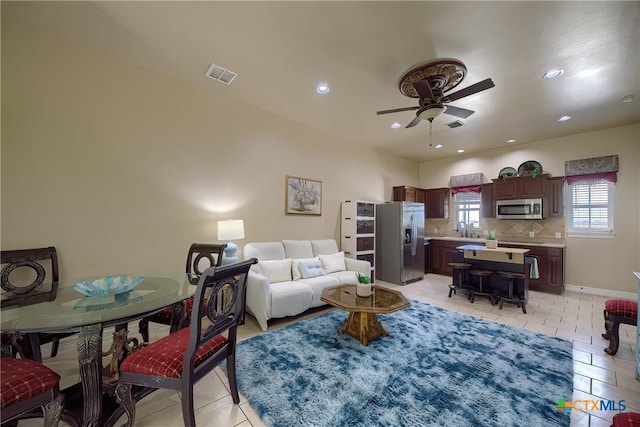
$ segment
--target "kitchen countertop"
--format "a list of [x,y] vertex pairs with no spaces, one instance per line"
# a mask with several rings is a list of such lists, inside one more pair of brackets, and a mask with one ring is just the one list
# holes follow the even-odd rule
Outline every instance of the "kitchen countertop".
[[[478,244],[484,244],[487,240],[484,238],[472,238],[458,237],[440,236],[442,237],[434,236],[426,236],[424,241],[431,240],[443,240],[475,243]],[[518,245],[541,247],[566,248],[566,245],[562,243],[543,243],[521,242],[503,241],[498,239],[499,244],[503,244],[507,245],[511,244]]]

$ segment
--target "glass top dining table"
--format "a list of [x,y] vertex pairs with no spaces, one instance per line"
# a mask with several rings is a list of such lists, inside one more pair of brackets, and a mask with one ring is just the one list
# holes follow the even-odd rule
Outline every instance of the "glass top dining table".
[[72,286],[79,281],[60,282],[55,300],[28,305],[7,307],[0,310],[0,331],[4,333],[57,332],[78,331],[84,326],[99,323],[104,325],[115,324],[130,317],[138,317],[142,314],[160,309],[185,299],[194,294],[196,286],[192,285],[187,274],[183,273],[174,274],[152,275],[143,275],[144,279],[131,291],[117,295],[101,296],[86,296],[75,290]]
[[[84,296],[72,287],[79,281],[60,282],[55,300],[28,305],[7,307],[0,310],[0,332],[27,334],[36,357],[40,358],[38,333],[77,332],[77,343],[80,383],[62,391],[68,396],[65,408],[81,393],[81,406],[64,412],[63,419],[72,426],[112,426],[122,413],[114,398],[103,399],[105,393],[109,391],[103,375],[105,369],[102,365],[102,334],[105,327],[116,326],[116,330],[126,330],[128,322],[148,316],[169,306],[183,305],[185,299],[195,294],[197,278],[184,272],[175,274],[141,275],[145,278],[131,291],[117,295],[101,296]],[[152,390],[142,390],[135,399],[139,399],[149,394]]]

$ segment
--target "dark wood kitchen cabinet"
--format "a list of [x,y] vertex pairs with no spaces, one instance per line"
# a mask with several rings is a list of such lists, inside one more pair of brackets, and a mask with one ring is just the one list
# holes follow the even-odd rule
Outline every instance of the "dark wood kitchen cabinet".
[[481,187],[481,218],[495,218],[495,204],[493,194],[493,184],[489,183],[490,184],[483,184]]
[[539,198],[545,198],[547,195],[547,187],[549,179],[549,174],[543,174],[535,178],[529,177],[517,177],[493,179],[493,194],[494,200],[524,199]]
[[420,188],[409,186],[397,186],[393,188],[393,201],[401,201],[416,202],[426,204],[425,195],[425,190]]
[[502,244],[498,246],[529,249],[528,256],[535,256],[537,259],[539,275],[538,279],[530,279],[530,290],[559,294],[562,294],[564,289],[564,248],[558,247],[532,246],[521,244],[514,244],[510,243]]
[[452,276],[452,269],[448,264],[453,261],[453,254],[458,251],[456,248],[464,243],[459,241],[431,239],[429,247],[429,259],[428,263],[432,273],[437,274]]
[[564,184],[565,180],[563,176],[560,177],[554,177],[549,179],[547,204],[549,208],[549,217],[564,217]]
[[449,218],[449,188],[437,188],[424,190],[426,195],[425,218],[442,218],[444,219]]

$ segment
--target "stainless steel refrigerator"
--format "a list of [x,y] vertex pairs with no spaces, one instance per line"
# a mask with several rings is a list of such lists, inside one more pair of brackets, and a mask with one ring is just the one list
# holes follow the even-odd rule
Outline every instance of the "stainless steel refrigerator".
[[424,223],[425,209],[423,203],[403,202],[393,202],[376,205],[376,240],[375,265],[376,279],[396,284],[403,285],[414,281],[421,280],[424,276]]

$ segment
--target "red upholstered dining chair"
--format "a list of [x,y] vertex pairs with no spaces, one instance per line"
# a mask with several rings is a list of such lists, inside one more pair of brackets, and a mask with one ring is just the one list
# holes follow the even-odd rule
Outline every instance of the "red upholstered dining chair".
[[[170,326],[170,334],[189,324],[193,305],[193,296],[181,302],[182,304],[167,307],[163,310],[157,313],[139,320],[139,331],[143,338],[143,342],[149,342],[149,322],[153,322]],[[220,266],[223,258],[223,252],[228,244],[206,244],[194,243],[190,246],[186,262],[186,271],[192,283],[196,283],[203,270],[201,262],[206,259],[204,269],[215,266]]]
[[235,351],[238,326],[244,313],[244,300],[247,275],[251,265],[258,263],[256,257],[242,262],[207,269],[199,278],[189,327],[181,329],[127,356],[120,367],[120,378],[115,391],[117,399],[129,418],[125,426],[133,426],[135,419],[135,402],[132,387],[137,386],[173,389],[181,392],[182,412],[185,426],[195,426],[193,395],[193,386],[225,359],[231,393],[234,403],[239,403],[235,366]]
[[[16,250],[8,250],[0,251],[0,264],[2,268],[0,275],[0,285],[4,292],[0,303],[2,308],[20,305],[26,305],[55,300],[59,281],[59,273],[57,252],[55,247],[50,247]],[[39,338],[40,344],[52,343],[51,357],[56,357],[59,346],[59,340],[74,333],[40,333]],[[33,356],[34,351],[37,356],[41,352],[31,348],[29,339],[22,339],[20,344],[30,358],[34,358],[40,361],[41,357]]]
[[58,426],[62,413],[64,404],[64,397],[59,391],[59,384],[60,376],[52,370],[38,362],[27,359],[18,359],[10,357],[2,357],[0,361],[0,423],[5,423],[31,410],[42,407],[44,414],[44,427],[54,427]]

